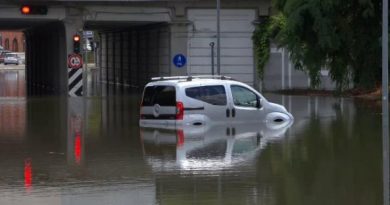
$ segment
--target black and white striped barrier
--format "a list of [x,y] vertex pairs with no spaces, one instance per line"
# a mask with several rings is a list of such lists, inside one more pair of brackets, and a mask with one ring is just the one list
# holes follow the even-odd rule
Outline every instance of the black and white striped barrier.
[[83,94],[83,69],[81,68],[75,69],[69,68],[68,71],[68,90],[69,96],[75,97],[84,95]]

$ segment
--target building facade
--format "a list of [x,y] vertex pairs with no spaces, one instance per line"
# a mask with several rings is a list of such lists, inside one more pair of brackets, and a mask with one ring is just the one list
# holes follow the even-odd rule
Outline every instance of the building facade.
[[0,31],[0,45],[3,49],[8,50],[15,52],[24,52],[25,50],[25,38],[23,32],[17,31]]

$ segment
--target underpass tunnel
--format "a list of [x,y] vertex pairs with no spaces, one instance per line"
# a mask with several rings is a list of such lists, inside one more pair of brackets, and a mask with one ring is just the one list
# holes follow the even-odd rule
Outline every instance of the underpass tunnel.
[[[137,3],[105,5],[101,4],[81,4],[77,6],[54,4],[47,7],[47,14],[41,15],[21,15],[20,10],[20,5],[12,5],[0,6],[0,30],[5,26],[14,29],[22,29],[26,35],[26,74],[28,94],[57,94],[73,96],[86,96],[90,95],[112,93],[110,89],[120,87],[141,90],[151,77],[161,76],[196,75],[210,74],[215,66],[215,49],[209,45],[215,42],[215,11],[206,4],[191,3],[187,4],[173,3],[170,6],[159,2],[152,4],[141,4]],[[221,60],[222,74],[232,76],[241,81],[254,85],[256,80],[253,56],[253,44],[251,38],[256,18],[263,12],[254,0],[250,5],[251,9],[236,9],[237,5],[233,2],[226,5],[221,14]],[[81,49],[79,55],[74,55],[77,51],[72,40],[73,35],[80,35],[82,42],[85,40],[84,31],[95,31],[93,42],[99,46],[93,51],[96,79],[94,75],[97,92],[93,93],[87,82],[91,78],[88,57],[92,53]],[[179,63],[174,62],[177,56],[181,59]]]
[[69,21],[66,15],[66,8],[57,4],[32,4],[35,6],[28,5],[27,13],[23,13],[22,9],[26,6],[20,2],[14,2],[10,1],[0,3],[0,30],[5,31],[19,31],[24,33],[25,47],[25,75],[27,95],[64,95],[68,93],[68,79],[66,59],[69,47],[69,40],[66,31],[70,30],[66,22]]
[[99,80],[103,85],[103,94],[108,93],[115,92],[115,87],[128,88],[135,91],[140,91],[147,82],[153,77],[170,75],[170,35],[168,23],[152,23],[150,24],[131,26],[124,28],[112,30],[102,29],[98,30],[99,42],[98,57],[96,60],[96,64],[99,69],[98,71]]
[[[207,7],[199,8],[187,5],[182,11],[177,7],[171,10],[167,8],[163,10],[152,9],[147,13],[140,9],[133,13],[97,13],[95,18],[85,22],[83,30],[95,30],[99,35],[98,41],[97,70],[99,75],[98,79],[103,83],[102,94],[116,91],[115,87],[128,87],[141,91],[145,84],[149,81],[151,77],[166,76],[195,75],[209,75],[214,73],[214,66],[217,71],[217,47],[211,46],[217,44],[216,29],[216,11]],[[226,75],[255,87],[260,87],[255,65],[252,35],[261,13],[257,8],[242,8],[239,6],[221,11],[220,58],[221,75]],[[127,17],[120,22],[114,20],[123,16]],[[184,59],[177,63],[176,59]],[[157,17],[151,18],[152,13]],[[105,19],[114,19],[109,22]]]
[[25,30],[26,42],[26,77],[27,91],[28,95],[61,94],[67,93],[67,70],[63,68],[66,64],[64,56],[66,56],[66,49],[65,30],[62,22],[58,21],[59,22],[52,22],[30,28]]
[[[26,87],[26,95],[67,94],[67,70],[65,69],[66,63],[66,44],[64,24],[62,21],[46,20],[36,20],[34,21],[30,19],[20,20],[4,19],[0,21],[0,30],[10,32],[14,31],[19,32],[23,32],[24,36],[24,41],[25,55],[24,55]],[[11,45],[4,48],[8,52],[15,52]],[[10,70],[12,67],[8,67]]]
[[[118,94],[121,90],[130,91],[141,91],[146,83],[150,81],[150,77],[172,75],[177,73],[172,72],[170,62],[173,45],[179,45],[184,48],[182,52],[186,51],[187,40],[185,31],[183,37],[178,41],[172,41],[172,28],[177,25],[172,23],[177,19],[173,9],[161,4],[154,2],[156,4],[135,4],[131,6],[114,7],[108,8],[97,5],[89,7],[84,19],[83,27],[84,31],[94,31],[94,40],[98,45],[95,51],[96,75],[96,80],[101,86],[101,95]],[[183,27],[186,32],[187,27],[184,23]],[[87,92],[91,91],[88,87]],[[181,72],[185,72],[185,68]]]

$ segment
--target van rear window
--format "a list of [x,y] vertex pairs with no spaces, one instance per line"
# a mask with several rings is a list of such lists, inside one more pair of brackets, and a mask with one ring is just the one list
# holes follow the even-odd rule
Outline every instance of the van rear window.
[[142,106],[152,106],[156,104],[158,104],[161,106],[176,106],[176,94],[175,87],[173,86],[149,86],[145,88],[144,95],[142,103]]

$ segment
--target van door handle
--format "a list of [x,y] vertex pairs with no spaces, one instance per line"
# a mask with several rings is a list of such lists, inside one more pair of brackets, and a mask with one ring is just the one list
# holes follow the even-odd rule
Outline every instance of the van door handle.
[[230,118],[228,117],[230,117],[230,110],[228,109],[226,109],[226,117]]
[[236,113],[236,111],[234,107],[232,110],[232,117],[235,117]]

